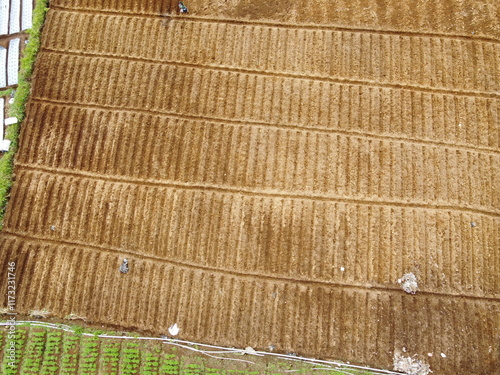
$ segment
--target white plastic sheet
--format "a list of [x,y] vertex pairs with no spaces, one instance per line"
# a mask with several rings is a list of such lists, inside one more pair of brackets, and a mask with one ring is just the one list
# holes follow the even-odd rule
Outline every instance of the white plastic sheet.
[[19,53],[20,39],[18,38],[10,41],[9,44],[7,67],[7,77],[8,85],[16,85],[18,82],[19,58]]
[[3,140],[5,135],[4,134],[4,106],[5,102],[4,98],[0,98],[0,125],[0,140]]
[[12,125],[17,123],[18,121],[19,120],[15,117],[10,117],[5,119],[4,123],[7,127],[7,125]]
[[10,0],[0,0],[0,35],[3,35],[8,34],[9,17],[10,11],[9,13],[10,7]]
[[9,0],[11,1],[10,8],[10,18],[9,33],[12,34],[16,33],[20,31],[20,20],[21,0]]
[[32,21],[33,1],[31,0],[22,0],[22,11],[21,16],[22,30],[26,30],[31,28],[32,26]]
[[7,80],[6,78],[7,74],[6,69],[7,49],[3,47],[0,47],[0,88],[3,88],[7,86]]

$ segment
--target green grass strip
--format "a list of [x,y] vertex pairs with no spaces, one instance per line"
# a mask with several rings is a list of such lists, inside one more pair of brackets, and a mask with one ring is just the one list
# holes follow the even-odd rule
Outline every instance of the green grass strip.
[[[29,35],[28,43],[25,48],[23,56],[20,63],[20,67],[18,85],[15,95],[14,102],[10,108],[9,115],[18,119],[18,123],[9,126],[6,131],[6,138],[12,142],[9,151],[0,158],[0,230],[3,226],[3,222],[5,211],[13,181],[13,164],[15,155],[18,149],[18,141],[20,129],[20,123],[25,119],[25,109],[31,88],[31,79],[35,61],[41,45],[41,34],[47,11],[49,0],[37,0],[33,13],[33,27],[27,31]],[[9,95],[12,91],[6,90],[0,94]]]

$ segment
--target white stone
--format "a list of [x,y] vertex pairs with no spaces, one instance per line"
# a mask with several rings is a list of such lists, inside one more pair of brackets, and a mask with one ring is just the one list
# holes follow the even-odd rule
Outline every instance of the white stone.
[[7,72],[7,76],[8,86],[15,85],[19,84],[18,83],[19,57],[19,51],[20,39],[18,38],[10,41],[9,44],[8,55]]

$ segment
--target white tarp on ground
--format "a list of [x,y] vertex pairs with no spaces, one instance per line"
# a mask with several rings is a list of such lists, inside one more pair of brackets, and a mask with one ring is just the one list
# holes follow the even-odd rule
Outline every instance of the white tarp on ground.
[[17,123],[18,121],[19,120],[15,117],[9,117],[5,119],[4,123],[7,127],[7,125],[12,125]]
[[6,67],[7,49],[3,47],[0,47],[0,88],[3,88],[7,86],[6,71]]
[[9,0],[11,1],[10,10],[10,22],[9,33],[12,34],[16,33],[20,31],[20,20],[21,0]]
[[10,41],[9,44],[7,68],[8,85],[16,85],[18,82],[19,57],[20,38],[18,38]]
[[21,17],[22,21],[22,30],[26,30],[31,28],[32,26],[32,21],[33,1],[31,0],[22,0],[22,13]]
[[0,0],[0,35],[3,35],[8,34],[9,16],[9,8],[10,0]]
[[4,98],[0,98],[0,125],[0,140],[3,140],[5,135],[4,134],[4,102],[5,102]]

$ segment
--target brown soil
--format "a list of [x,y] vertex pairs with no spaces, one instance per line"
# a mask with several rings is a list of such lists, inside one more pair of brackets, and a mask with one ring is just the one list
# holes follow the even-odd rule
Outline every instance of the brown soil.
[[[191,12],[186,17],[176,14],[176,2],[130,0],[117,2],[52,0],[16,165],[16,178],[1,240],[0,267],[18,261],[18,311],[45,308],[60,317],[73,313],[96,322],[162,333],[177,322],[183,338],[225,345],[263,349],[275,344],[277,350],[391,368],[394,353],[418,354],[438,374],[498,374],[500,366],[500,42],[498,1],[417,1],[412,9],[398,1],[289,1],[264,3],[253,1],[185,1]],[[410,272],[417,276],[417,294],[405,294],[397,280]],[[123,274],[118,271],[124,257],[129,260],[130,272]]]

